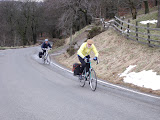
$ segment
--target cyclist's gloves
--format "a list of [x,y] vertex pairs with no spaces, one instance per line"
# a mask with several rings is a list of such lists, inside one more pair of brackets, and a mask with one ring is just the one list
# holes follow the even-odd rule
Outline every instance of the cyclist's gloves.
[[89,58],[85,57],[82,59],[86,60]]
[[93,60],[96,61],[97,59],[97,57],[94,57]]
[[88,59],[89,58],[85,57],[83,58],[86,63],[88,60]]

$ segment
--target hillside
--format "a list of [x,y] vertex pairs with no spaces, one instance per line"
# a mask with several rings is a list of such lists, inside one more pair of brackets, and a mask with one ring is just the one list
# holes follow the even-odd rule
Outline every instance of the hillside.
[[[100,62],[98,65],[92,64],[97,73],[97,76],[102,79],[106,80],[113,83],[119,84],[123,84],[128,85],[134,88],[138,88],[143,91],[148,92],[156,93],[160,94],[160,91],[152,91],[151,89],[141,88],[134,85],[128,84],[123,82],[123,78],[118,75],[122,73],[123,73],[128,66],[133,65],[138,65],[131,71],[138,72],[145,70],[152,70],[160,74],[160,53],[159,55],[160,49],[158,48],[151,48],[145,45],[142,45],[132,41],[126,39],[118,33],[116,33],[111,27],[110,29],[104,32],[93,38],[95,45],[97,48],[99,52],[99,58]],[[78,62],[78,59],[76,54],[70,57],[67,53],[55,57],[57,58],[55,59],[60,63],[71,69],[73,64],[73,63]]]

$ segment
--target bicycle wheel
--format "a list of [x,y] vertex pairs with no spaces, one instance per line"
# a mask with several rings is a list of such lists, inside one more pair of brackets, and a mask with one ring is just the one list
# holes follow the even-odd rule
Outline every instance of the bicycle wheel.
[[43,57],[43,62],[45,65],[46,61],[46,54],[44,54]]
[[95,71],[92,69],[91,68],[90,73],[89,80],[91,89],[93,90],[91,91],[95,91],[97,87],[97,79]]
[[43,54],[42,58],[42,62],[45,63],[45,60],[43,59],[45,59]]
[[47,57],[47,62],[49,65],[51,61],[50,56],[49,54]]
[[80,85],[82,87],[84,87],[85,83],[85,79],[83,75],[81,80],[79,77]]

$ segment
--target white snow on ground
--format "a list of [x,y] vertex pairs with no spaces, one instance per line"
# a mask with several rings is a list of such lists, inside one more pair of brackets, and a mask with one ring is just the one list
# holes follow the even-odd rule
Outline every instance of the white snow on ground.
[[124,82],[129,83],[131,83],[138,86],[147,88],[151,88],[153,90],[160,90],[160,75],[157,75],[157,73],[152,71],[152,70],[147,71],[145,70],[142,71],[137,73],[133,72],[129,73],[128,72],[136,66],[129,66],[120,76],[120,77],[124,77]]
[[135,65],[130,65],[121,75],[120,73],[120,77],[122,77],[127,76],[128,72],[137,66]]
[[146,21],[142,21],[139,23],[144,24],[151,23],[152,24],[156,24],[157,22],[157,20],[148,20]]

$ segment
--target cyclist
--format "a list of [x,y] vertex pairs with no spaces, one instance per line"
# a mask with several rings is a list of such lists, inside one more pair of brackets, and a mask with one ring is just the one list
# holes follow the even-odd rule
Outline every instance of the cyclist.
[[96,61],[98,58],[98,52],[95,46],[94,45],[92,40],[90,39],[88,40],[86,41],[88,42],[83,43],[79,49],[77,53],[78,55],[79,61],[81,62],[82,66],[80,72],[80,79],[82,79],[82,73],[85,67],[86,67],[86,69],[88,72],[90,67],[89,64],[86,64],[85,60],[86,62],[88,58],[89,60],[90,56],[90,52],[93,51],[95,55],[94,59],[92,59]]
[[41,47],[43,51],[43,56],[44,54],[44,53],[47,51],[43,49],[45,48],[49,48],[47,47],[51,48],[52,48],[52,47],[48,41],[48,39],[45,39],[45,40],[41,46]]

